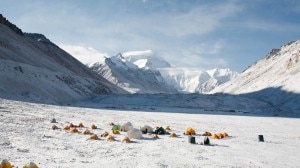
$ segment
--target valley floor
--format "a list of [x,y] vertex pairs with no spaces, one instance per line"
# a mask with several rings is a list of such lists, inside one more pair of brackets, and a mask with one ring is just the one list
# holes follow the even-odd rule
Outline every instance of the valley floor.
[[[299,133],[300,123],[300,118],[261,117],[257,116],[242,116],[198,114],[188,114],[182,109],[173,107],[175,113],[116,110],[59,106],[29,103],[0,99],[0,159],[8,159],[16,168],[32,161],[42,168],[69,167],[87,167],[91,168],[104,167],[300,167],[300,137]],[[61,127],[71,122],[75,124],[81,122],[88,127],[92,124],[97,125],[99,129],[91,131],[98,135],[104,130],[110,131],[111,127],[107,124],[111,122],[122,124],[129,121],[137,128],[144,125],[157,126],[170,126],[173,132],[181,136],[177,138],[170,138],[166,135],[160,135],[160,139],[155,140],[146,135],[144,139],[136,140],[132,143],[124,144],[120,142],[121,135],[115,135],[117,142],[108,142],[101,138],[97,140],[87,140],[89,136],[78,133],[72,133],[61,130],[50,130],[51,125],[50,121],[54,116],[58,122],[57,126]],[[219,140],[211,139],[212,146],[205,146],[198,144],[192,145],[187,142],[187,137],[182,134],[187,127],[193,127],[199,135],[208,130],[213,133],[222,132],[227,132],[231,137]],[[204,136],[196,135],[196,142],[199,143],[203,141]],[[264,135],[265,142],[257,142],[260,134]]]

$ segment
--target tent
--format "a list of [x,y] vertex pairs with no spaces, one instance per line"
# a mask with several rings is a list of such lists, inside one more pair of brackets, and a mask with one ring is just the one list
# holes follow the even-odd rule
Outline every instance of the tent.
[[213,135],[209,132],[205,132],[204,131],[203,136],[211,136]]
[[91,140],[98,140],[99,139],[97,135],[95,134],[91,136],[88,138]]
[[78,127],[83,128],[84,127],[83,123],[79,123],[78,126]]
[[176,137],[178,136],[174,133],[172,133],[168,136],[171,137]]
[[127,131],[127,137],[131,139],[142,139],[143,138],[142,133],[141,131],[137,129],[135,129]]
[[133,127],[132,123],[128,122],[124,124],[123,124],[120,129],[121,131],[126,132],[133,129]]
[[92,129],[97,129],[97,126],[93,124],[89,127]]
[[142,127],[139,129],[143,132],[142,133],[146,134],[147,133],[152,133],[153,132],[153,128],[150,126],[146,125]]
[[22,167],[25,168],[38,168],[38,167],[35,163],[31,162],[30,163]]
[[78,133],[79,132],[75,127],[71,127],[73,128],[70,128],[70,132],[73,133]]
[[155,134],[162,135],[166,134],[166,132],[164,128],[162,127],[157,127],[155,131],[154,132]]
[[170,126],[166,126],[165,129],[165,130],[170,131],[171,130]]
[[217,134],[213,134],[212,137],[214,139],[220,139],[218,135]]
[[11,163],[7,160],[6,159],[2,160],[2,161],[0,165],[0,168],[12,168],[12,167]]
[[50,129],[55,130],[59,128],[55,125],[52,125]]
[[86,129],[83,133],[85,135],[89,135],[90,133],[90,131]]
[[63,130],[70,130],[70,126],[67,125],[63,127]]
[[105,137],[109,135],[109,133],[105,131],[104,130],[101,134],[101,137]]
[[114,134],[120,134],[119,130],[112,130],[111,133]]
[[219,138],[220,139],[224,138],[224,135],[221,133],[217,133],[217,135]]
[[115,138],[113,136],[109,135],[108,135],[105,137],[106,141],[115,141]]
[[112,130],[115,131],[121,130],[120,129],[120,125],[113,125]]
[[57,122],[55,118],[52,118],[51,123],[57,123]]
[[188,128],[187,128],[184,134],[187,135],[196,135],[196,134],[195,130],[190,127]]
[[129,138],[125,136],[123,138],[122,136],[121,142],[124,143],[130,143],[131,142]]
[[72,123],[70,123],[69,126],[71,128],[76,126]]

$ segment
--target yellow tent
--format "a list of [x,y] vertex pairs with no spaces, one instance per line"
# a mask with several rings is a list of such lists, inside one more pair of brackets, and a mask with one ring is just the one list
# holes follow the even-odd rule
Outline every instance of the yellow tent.
[[117,130],[111,130],[111,133],[114,134],[119,134],[121,133]]
[[22,167],[25,168],[38,168],[38,167],[35,163],[31,162],[30,163]]
[[187,128],[184,134],[187,135],[195,135],[196,134],[195,130],[190,127],[188,128]]
[[12,168],[12,166],[10,162],[7,160],[5,159],[1,162],[0,167],[1,168]]
[[165,129],[166,130],[168,131],[171,130],[170,126],[166,126]]
[[168,136],[171,137],[176,137],[178,136],[174,133],[172,133]]

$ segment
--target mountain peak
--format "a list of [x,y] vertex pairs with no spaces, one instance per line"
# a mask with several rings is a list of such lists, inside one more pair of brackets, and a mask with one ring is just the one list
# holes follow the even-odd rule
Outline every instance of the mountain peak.
[[130,62],[131,62],[136,65],[140,68],[148,69],[167,68],[172,66],[165,60],[162,57],[155,55],[153,51],[151,50],[145,50],[143,51],[134,51],[126,52],[122,54],[124,58]]

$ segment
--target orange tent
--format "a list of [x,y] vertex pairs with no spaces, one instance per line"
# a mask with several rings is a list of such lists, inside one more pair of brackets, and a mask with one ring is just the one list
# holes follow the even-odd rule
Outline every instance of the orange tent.
[[5,159],[1,162],[0,167],[1,168],[12,168],[12,166],[10,162],[7,160]]
[[78,133],[79,132],[75,127],[71,127],[73,128],[70,128],[70,132],[73,133]]
[[79,123],[78,126],[78,127],[83,128],[84,127],[83,123]]
[[85,135],[89,135],[90,133],[90,131],[86,129],[83,133]]
[[88,138],[91,140],[98,140],[99,139],[97,135],[95,134],[91,136]]
[[187,128],[184,134],[187,135],[195,135],[196,134],[195,130],[190,127],[188,128]]
[[213,135],[209,132],[205,132],[204,131],[203,136],[211,136]]
[[93,124],[89,127],[92,129],[97,129],[97,126]]
[[70,130],[70,126],[67,125],[63,127],[63,130]]
[[115,141],[115,138],[113,136],[109,135],[108,135],[105,137],[106,141]]

